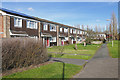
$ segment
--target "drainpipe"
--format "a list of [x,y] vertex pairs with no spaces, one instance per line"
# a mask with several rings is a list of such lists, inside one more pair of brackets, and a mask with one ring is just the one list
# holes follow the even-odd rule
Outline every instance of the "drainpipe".
[[70,45],[70,28],[68,28],[68,41]]
[[38,26],[38,35],[40,41],[41,39],[41,32],[40,31],[41,27],[41,23],[39,21]]
[[59,46],[59,25],[57,25],[57,46]]

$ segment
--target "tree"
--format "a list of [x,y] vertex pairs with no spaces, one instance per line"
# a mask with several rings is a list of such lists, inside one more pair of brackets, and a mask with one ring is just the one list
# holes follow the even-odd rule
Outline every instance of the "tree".
[[113,40],[115,40],[117,37],[117,21],[115,13],[113,11],[111,19],[111,23],[112,35]]
[[87,33],[88,35],[85,41],[87,45],[88,44],[91,44],[92,40],[92,38],[93,40],[95,36],[95,32],[91,29],[87,29]]
[[97,34],[98,31],[97,24],[95,27],[95,31]]

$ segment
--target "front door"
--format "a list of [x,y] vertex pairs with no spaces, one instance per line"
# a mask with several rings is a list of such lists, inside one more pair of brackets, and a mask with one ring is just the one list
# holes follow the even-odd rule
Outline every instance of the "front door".
[[50,44],[49,43],[49,38],[47,38],[47,46],[48,48]]

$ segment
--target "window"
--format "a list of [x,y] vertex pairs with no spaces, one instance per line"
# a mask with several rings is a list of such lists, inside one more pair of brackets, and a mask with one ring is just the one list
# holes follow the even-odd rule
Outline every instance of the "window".
[[81,34],[83,34],[83,31],[81,31]]
[[79,30],[78,29],[77,34],[79,34]]
[[62,28],[60,28],[60,32],[62,32]]
[[50,42],[56,42],[56,37],[51,37],[50,40]]
[[83,31],[83,34],[85,34],[85,31]]
[[73,33],[76,34],[76,29],[73,29]]
[[56,31],[56,26],[51,24],[50,27],[50,31]]
[[27,20],[27,28],[36,29],[37,29],[37,22],[33,21]]
[[65,41],[68,41],[68,37],[65,37]]
[[43,30],[48,30],[48,24],[44,24],[43,26]]
[[72,29],[70,29],[70,33],[72,33]]
[[17,27],[22,27],[22,19],[20,18],[15,17],[14,20],[14,26]]
[[68,28],[64,28],[64,32],[67,33],[68,32]]

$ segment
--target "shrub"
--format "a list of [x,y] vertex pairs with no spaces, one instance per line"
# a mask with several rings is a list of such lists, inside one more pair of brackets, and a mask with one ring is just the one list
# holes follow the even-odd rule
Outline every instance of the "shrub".
[[18,68],[26,67],[32,65],[36,65],[44,62],[48,60],[48,56],[46,51],[47,51],[45,47],[42,45],[41,41],[29,38],[11,38],[7,39],[4,39],[2,42],[2,69],[3,71],[8,70],[15,68],[16,68],[20,67]]

